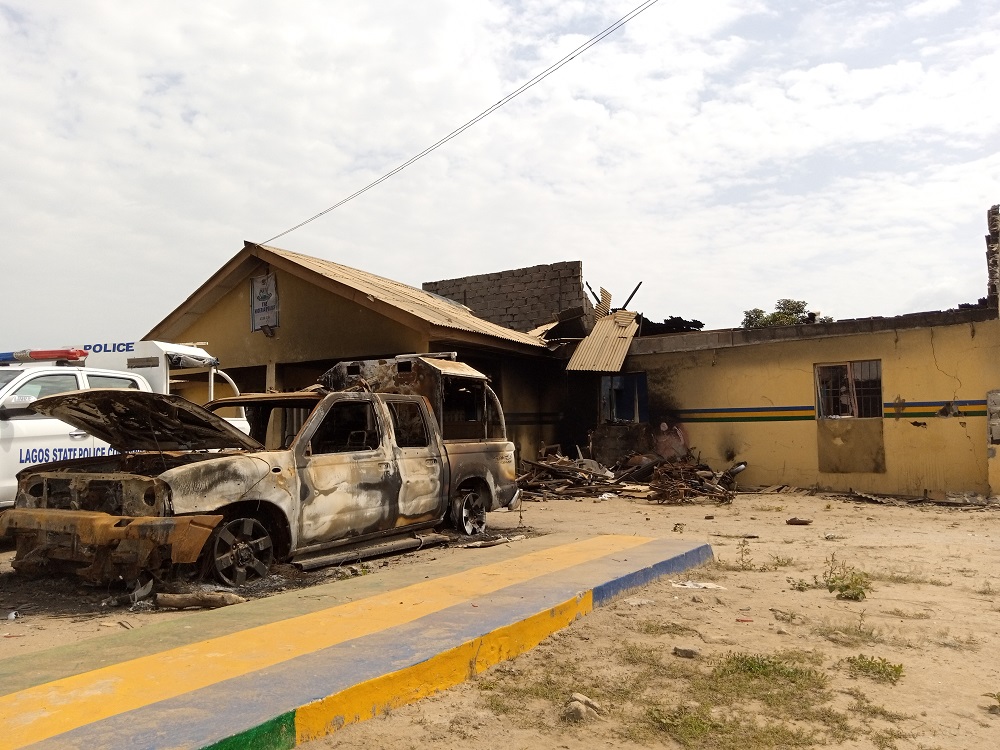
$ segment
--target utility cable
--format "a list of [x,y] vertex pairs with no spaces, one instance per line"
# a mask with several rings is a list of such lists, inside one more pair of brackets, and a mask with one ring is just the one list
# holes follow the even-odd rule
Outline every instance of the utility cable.
[[326,209],[259,244],[267,244],[300,228],[336,209],[380,184],[427,155],[436,150],[538,83],[620,28],[660,0],[645,0],[645,1],[596,35],[482,112],[438,141],[372,182]]

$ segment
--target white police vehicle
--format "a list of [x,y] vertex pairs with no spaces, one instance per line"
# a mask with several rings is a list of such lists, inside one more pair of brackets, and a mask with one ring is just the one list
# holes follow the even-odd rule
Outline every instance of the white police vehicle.
[[13,506],[17,485],[15,475],[27,466],[51,461],[112,454],[116,451],[86,432],[50,417],[37,414],[26,407],[36,399],[69,391],[99,388],[121,388],[152,392],[151,384],[140,374],[82,366],[89,352],[82,349],[71,348],[55,350],[25,350],[17,352],[0,352],[0,509]]

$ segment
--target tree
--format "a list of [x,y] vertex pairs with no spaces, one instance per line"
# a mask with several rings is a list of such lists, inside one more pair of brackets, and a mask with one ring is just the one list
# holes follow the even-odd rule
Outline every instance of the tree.
[[761,309],[757,308],[745,311],[741,328],[760,328],[772,326],[793,325],[814,322],[832,322],[832,318],[828,316],[817,317],[815,313],[811,313],[806,309],[807,303],[801,300],[785,299],[779,299],[776,304],[774,312],[768,313]]

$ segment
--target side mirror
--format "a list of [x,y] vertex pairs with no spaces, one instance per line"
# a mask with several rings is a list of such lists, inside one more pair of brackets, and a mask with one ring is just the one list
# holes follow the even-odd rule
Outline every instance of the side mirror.
[[5,398],[0,406],[0,419],[5,421],[14,416],[19,416],[28,415],[33,413],[30,408],[30,404],[37,400],[35,396],[13,394]]

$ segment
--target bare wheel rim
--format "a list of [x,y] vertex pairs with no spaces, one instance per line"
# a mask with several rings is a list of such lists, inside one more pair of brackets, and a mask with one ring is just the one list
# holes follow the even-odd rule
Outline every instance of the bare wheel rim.
[[481,501],[478,493],[473,491],[465,493],[462,500],[460,518],[460,531],[467,535],[473,535],[483,533],[486,527],[486,511]]
[[218,581],[231,586],[240,586],[250,580],[266,576],[273,560],[273,545],[270,535],[266,529],[258,520],[251,518],[240,518],[225,523],[215,537],[213,548],[213,571]]

